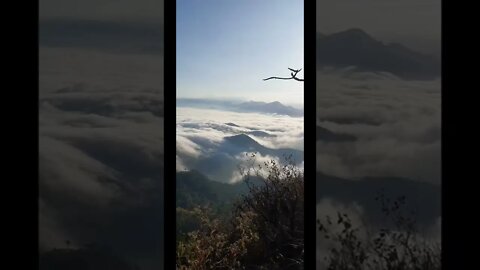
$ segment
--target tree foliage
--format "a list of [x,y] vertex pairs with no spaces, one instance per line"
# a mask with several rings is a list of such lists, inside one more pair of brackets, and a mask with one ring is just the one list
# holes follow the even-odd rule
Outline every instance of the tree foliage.
[[[229,216],[220,215],[209,207],[196,207],[181,214],[195,220],[189,232],[180,232],[183,237],[177,237],[177,269],[304,269],[304,177],[303,170],[295,166],[293,162],[278,163],[275,159],[258,166],[253,162],[245,168],[240,168],[249,191],[233,204]],[[422,236],[417,227],[415,213],[406,209],[406,198],[402,196],[392,201],[381,194],[375,198],[385,217],[384,223],[372,225],[363,220],[356,224],[347,213],[337,213],[334,217],[328,216],[318,220],[318,229],[328,249],[325,259],[329,270],[436,270],[441,269],[441,252],[439,243]]]
[[[177,269],[303,269],[304,238],[303,223],[304,219],[303,172],[291,163],[281,165],[272,160],[256,167],[243,171],[249,190],[235,205],[230,218],[223,220],[212,216],[207,208],[199,208],[195,210],[201,218],[201,225],[199,229],[191,232],[182,240],[177,242]],[[267,172],[267,176],[262,178],[264,183],[254,184],[249,180],[254,176],[259,179],[263,172]]]
[[408,213],[404,207],[406,199],[403,195],[392,202],[381,194],[375,198],[379,203],[386,220],[385,226],[372,231],[367,224],[354,224],[347,213],[337,213],[337,217],[333,219],[327,215],[323,220],[318,220],[319,230],[324,235],[324,240],[331,243],[330,253],[324,258],[327,262],[328,270],[347,270],[352,269],[361,270],[365,269],[380,270],[436,270],[441,269],[441,260],[440,243],[423,238],[417,229],[413,211]]

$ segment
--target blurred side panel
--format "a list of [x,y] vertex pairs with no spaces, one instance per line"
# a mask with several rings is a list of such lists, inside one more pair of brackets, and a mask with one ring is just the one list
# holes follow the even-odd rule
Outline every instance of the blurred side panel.
[[92,0],[83,1],[63,0],[39,0],[39,143],[39,239],[40,269],[163,269],[163,162],[164,158],[163,141],[164,102],[163,95],[163,1],[153,0],[126,1]]
[[[317,124],[316,129],[317,171],[317,218],[320,223],[317,232],[317,269],[345,269],[351,267],[358,269],[389,269],[386,265],[404,265],[425,269],[441,269],[440,231],[442,218],[441,209],[441,100],[442,96],[441,63],[441,1],[422,0],[390,1],[358,0],[317,0],[316,70],[317,84]],[[391,244],[392,251],[382,248]],[[344,254],[358,254],[351,257]],[[347,237],[351,232],[354,237]]]

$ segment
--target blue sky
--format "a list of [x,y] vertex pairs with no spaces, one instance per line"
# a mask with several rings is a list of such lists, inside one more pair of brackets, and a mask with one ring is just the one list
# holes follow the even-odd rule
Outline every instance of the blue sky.
[[[268,101],[278,101],[290,104],[303,104],[303,83],[295,81],[273,80],[265,81],[261,79],[272,76],[289,76],[290,72],[287,68],[303,68],[303,0],[177,0],[177,97],[242,99]],[[298,75],[303,79],[303,71]]]

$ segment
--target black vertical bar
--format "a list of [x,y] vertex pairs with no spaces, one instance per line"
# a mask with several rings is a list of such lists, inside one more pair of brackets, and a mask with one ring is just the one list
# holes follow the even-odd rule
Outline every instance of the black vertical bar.
[[316,177],[316,96],[316,52],[315,48],[316,34],[316,1],[304,1],[304,62],[305,70],[304,99],[304,146],[305,202],[305,269],[315,269],[316,259]]
[[164,238],[165,254],[165,269],[175,269],[176,255],[176,238],[175,240],[176,222],[175,207],[176,203],[175,194],[176,188],[175,173],[176,137],[176,1],[165,1],[165,5],[164,16],[165,20],[164,27],[165,31],[164,40],[164,129],[164,152],[165,156],[164,161],[164,200],[165,214],[164,219],[165,225]]
[[[39,5],[39,1],[36,2],[32,2],[31,15],[34,28],[32,32],[31,40],[33,49],[31,54],[32,59],[28,59],[27,62],[31,62],[33,67],[32,72],[33,77],[32,84],[30,89],[34,89],[35,96],[29,101],[33,103],[30,105],[33,111],[30,115],[32,116],[32,125],[34,132],[30,133],[35,135],[33,143],[30,147],[34,150],[35,155],[32,155],[32,158],[35,170],[31,170],[32,175],[30,179],[36,179],[36,183],[29,189],[32,193],[32,204],[26,203],[31,207],[34,214],[28,224],[32,226],[32,237],[34,245],[32,250],[35,260],[31,260],[31,269],[38,268],[39,262],[39,199],[40,195],[39,190],[40,183],[39,178],[40,169],[39,156],[39,109],[40,105],[38,101],[40,93],[39,76],[40,69],[39,68],[40,61],[39,60],[39,51],[40,47],[39,38],[39,22],[40,18]],[[22,241],[16,238],[17,242],[24,243],[29,241]],[[18,121],[22,125],[26,124],[22,121]],[[16,213],[22,213],[17,208]],[[18,222],[21,219],[15,218]],[[20,63],[24,63],[22,60]]]
[[450,15],[454,13],[467,17],[463,10],[458,8],[447,1],[443,0],[441,14],[442,19],[441,24],[442,31],[441,38],[441,86],[441,108],[442,128],[441,151],[442,175],[441,187],[442,207],[441,241],[442,249],[442,269],[469,269],[467,261],[469,246],[468,242],[471,237],[472,230],[468,229],[467,221],[472,213],[469,206],[474,204],[467,200],[476,196],[469,196],[463,180],[471,178],[471,173],[465,168],[473,168],[477,165],[470,164],[470,159],[477,163],[476,159],[463,158],[467,149],[471,150],[471,144],[472,140],[468,139],[468,133],[460,132],[473,122],[465,116],[476,114],[468,110],[473,108],[467,101],[463,92],[459,95],[459,89],[467,89],[471,87],[467,81],[469,69],[458,69],[465,58],[462,54],[452,58],[452,52],[471,51],[465,48],[465,42],[458,42],[463,35],[458,32],[459,26],[453,26],[452,22],[456,16]]

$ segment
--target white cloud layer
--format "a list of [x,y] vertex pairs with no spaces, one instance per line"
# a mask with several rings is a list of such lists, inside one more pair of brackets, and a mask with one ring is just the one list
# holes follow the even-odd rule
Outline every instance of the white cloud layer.
[[[114,247],[130,261],[134,261],[146,269],[157,269],[163,263],[163,166],[164,162],[163,133],[163,89],[159,88],[163,83],[163,65],[161,56],[152,56],[112,54],[80,49],[56,48],[40,48],[39,135],[39,250],[65,247],[67,239],[71,248],[93,243]],[[152,258],[156,266],[145,266],[146,257]],[[132,233],[139,240],[131,240]]]
[[[244,113],[183,107],[177,107],[177,170],[194,169],[209,171],[206,167],[210,167],[210,163],[199,161],[201,159],[217,160],[216,166],[206,175],[213,179],[225,182],[235,182],[241,178],[237,167],[244,163],[245,149],[240,149],[239,153],[234,154],[221,150],[225,137],[241,134],[246,134],[263,146],[274,149],[290,148],[303,151],[303,117],[294,117],[255,113]],[[281,158],[269,155],[256,155],[257,162]]]
[[389,75],[368,73],[352,73],[326,70],[317,72],[317,119],[319,125],[333,131],[353,135],[358,139],[353,142],[333,143],[317,142],[317,169],[328,174],[345,177],[378,176],[400,176],[438,184],[441,180],[440,169],[441,147],[441,86],[440,81],[405,81]]

